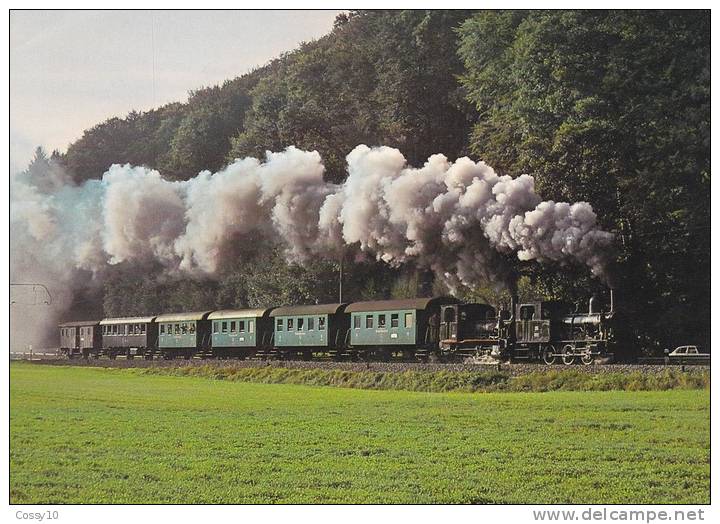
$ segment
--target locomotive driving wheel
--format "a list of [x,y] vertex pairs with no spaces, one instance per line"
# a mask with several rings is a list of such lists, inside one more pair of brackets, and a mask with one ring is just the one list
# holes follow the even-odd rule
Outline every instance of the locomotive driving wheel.
[[591,353],[589,349],[582,355],[581,360],[582,364],[585,365],[590,365],[594,363],[594,357]]
[[542,352],[542,358],[545,364],[552,365],[556,363],[555,348],[551,345],[545,347]]
[[572,365],[575,361],[576,357],[575,350],[574,346],[569,344],[564,346],[562,360],[565,365]]

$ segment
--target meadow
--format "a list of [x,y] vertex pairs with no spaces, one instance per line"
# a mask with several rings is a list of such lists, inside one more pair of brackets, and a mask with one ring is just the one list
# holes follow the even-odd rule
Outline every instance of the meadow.
[[10,369],[10,497],[12,503],[708,503],[710,498],[710,397],[708,388],[658,391],[583,391],[444,393],[257,383],[190,376],[148,374],[134,370],[49,366],[13,363]]

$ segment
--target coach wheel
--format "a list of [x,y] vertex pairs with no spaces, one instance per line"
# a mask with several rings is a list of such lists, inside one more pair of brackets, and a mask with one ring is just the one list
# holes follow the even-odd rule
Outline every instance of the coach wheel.
[[593,364],[594,360],[594,356],[589,351],[585,353],[581,356],[581,361],[583,365],[589,365]]
[[574,351],[574,347],[571,345],[566,345],[563,349],[563,355],[562,360],[565,365],[571,365],[576,361],[576,356]]
[[542,356],[544,363],[548,365],[552,365],[556,363],[555,348],[552,346],[548,346],[544,348]]

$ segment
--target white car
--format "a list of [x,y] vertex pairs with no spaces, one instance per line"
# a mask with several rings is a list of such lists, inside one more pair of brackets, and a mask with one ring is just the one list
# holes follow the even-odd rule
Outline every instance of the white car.
[[709,358],[711,354],[707,353],[701,353],[697,346],[691,345],[685,346],[679,346],[668,355],[671,357],[696,358]]

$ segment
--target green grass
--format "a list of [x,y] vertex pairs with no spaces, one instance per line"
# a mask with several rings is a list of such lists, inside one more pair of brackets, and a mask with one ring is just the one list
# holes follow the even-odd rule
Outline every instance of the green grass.
[[270,384],[289,384],[383,390],[399,390],[433,392],[492,392],[507,391],[511,392],[532,391],[608,391],[612,390],[645,391],[676,389],[701,389],[710,387],[710,374],[708,370],[692,370],[688,371],[662,370],[656,373],[638,372],[610,372],[592,373],[570,369],[537,371],[517,376],[504,371],[411,371],[393,372],[314,369],[299,369],[272,367],[248,367],[201,365],[137,368],[135,372],[145,374],[204,377],[213,379]]
[[708,389],[641,392],[447,393],[388,391],[251,383],[193,377],[149,375],[127,370],[11,364],[11,503],[237,503],[260,502],[301,503],[373,502],[504,503],[709,503],[709,393]]

